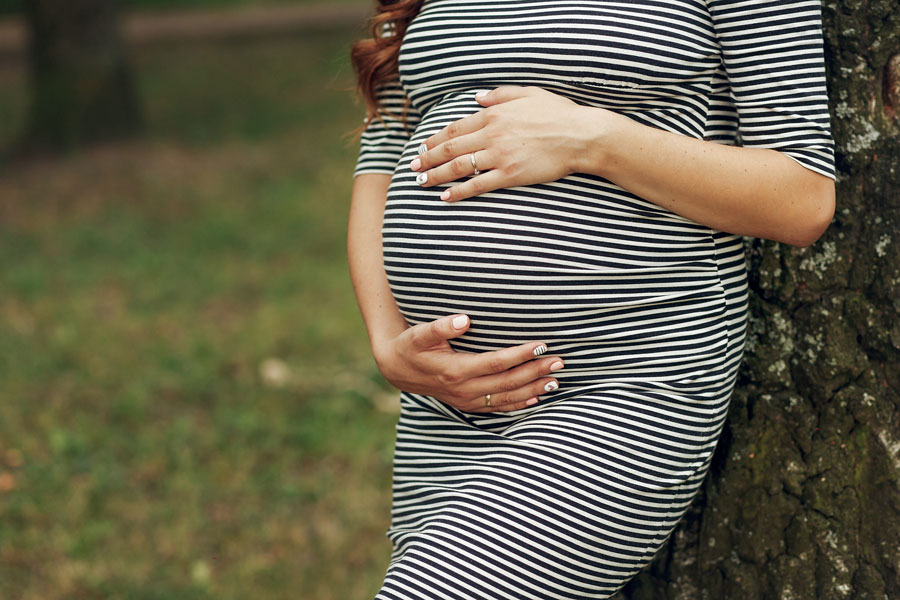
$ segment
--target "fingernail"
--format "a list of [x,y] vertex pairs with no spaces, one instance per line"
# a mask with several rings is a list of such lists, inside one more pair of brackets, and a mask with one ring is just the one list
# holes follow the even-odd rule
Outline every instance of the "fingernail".
[[557,382],[553,381],[549,381],[544,387],[545,392],[552,392],[558,389],[559,386]]
[[532,406],[538,403],[539,399],[535,397],[532,398],[526,401],[525,405],[528,406]]
[[532,354],[536,357],[537,357],[541,356],[547,352],[547,346],[542,344],[534,349]]
[[417,152],[419,155],[423,154],[428,151],[427,144],[423,143],[418,146]]
[[457,329],[461,329],[465,327],[468,323],[468,319],[465,315],[461,315],[453,318],[452,323],[453,327]]
[[446,201],[450,199],[451,195],[449,191],[450,190],[446,190],[441,193],[440,198],[441,200]]
[[489,92],[484,90],[480,91],[475,94],[475,98],[480,99],[485,97]]
[[561,361],[556,361],[550,366],[550,370],[551,372],[561,370],[564,366],[563,362]]
[[428,174],[425,172],[421,172],[423,173],[419,173],[416,177],[416,182],[421,186],[426,184],[428,180]]
[[414,158],[411,162],[410,164],[410,168],[414,171],[418,171],[421,167],[421,161],[419,158]]

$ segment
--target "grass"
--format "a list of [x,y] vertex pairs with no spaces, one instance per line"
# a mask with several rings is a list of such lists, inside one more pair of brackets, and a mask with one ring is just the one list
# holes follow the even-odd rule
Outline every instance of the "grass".
[[[326,4],[336,2],[351,4],[366,4],[366,0],[119,0],[118,4],[125,10],[153,10],[206,9],[232,8],[281,4]],[[25,0],[0,0],[0,15],[9,14],[18,14],[22,12]]]
[[[0,171],[0,524],[0,599],[86,599],[306,598],[320,600],[372,597],[390,553],[383,533],[389,518],[390,459],[395,415],[378,409],[391,394],[373,366],[344,264],[343,232],[356,147],[342,136],[360,121],[360,108],[352,104],[345,48],[355,33],[341,30],[237,43],[199,43],[140,49],[134,58],[148,126],[145,139]],[[0,144],[12,139],[25,114],[25,76],[20,65],[3,64],[0,73]]]

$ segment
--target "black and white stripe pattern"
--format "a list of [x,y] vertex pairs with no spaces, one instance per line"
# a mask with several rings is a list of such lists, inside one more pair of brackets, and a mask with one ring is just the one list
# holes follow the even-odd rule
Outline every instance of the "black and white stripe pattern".
[[[394,509],[390,536],[396,548],[379,599],[569,599],[608,598],[653,557],[693,498],[706,472],[725,417],[743,347],[747,290],[741,239],[681,218],[599,177],[577,174],[545,184],[499,190],[452,205],[438,200],[444,186],[422,189],[407,166],[422,141],[453,121],[480,110],[473,93],[501,85],[537,85],[587,105],[616,110],[644,124],[698,138],[778,149],[812,170],[833,177],[832,150],[826,107],[818,3],[807,1],[682,1],[430,0],[410,26],[400,54],[401,81],[380,90],[390,114],[367,127],[356,173],[392,173],[383,228],[385,267],[398,306],[412,324],[459,312],[472,317],[472,329],[452,344],[460,351],[481,352],[539,339],[566,359],[558,390],[533,407],[512,413],[475,414],[459,412],[432,398],[404,394],[395,456]],[[396,118],[408,101],[406,127]]]

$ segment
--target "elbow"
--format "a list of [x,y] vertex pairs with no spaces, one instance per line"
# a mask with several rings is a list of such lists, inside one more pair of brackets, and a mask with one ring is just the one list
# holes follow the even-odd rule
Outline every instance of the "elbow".
[[824,176],[818,176],[821,178],[815,190],[811,192],[801,214],[796,216],[787,236],[781,241],[797,247],[807,247],[816,242],[825,232],[833,221],[835,210],[835,190],[834,181]]

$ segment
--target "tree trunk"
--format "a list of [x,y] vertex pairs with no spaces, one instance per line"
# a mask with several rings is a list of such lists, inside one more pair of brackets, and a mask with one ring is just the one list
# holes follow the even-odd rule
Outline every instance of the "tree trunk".
[[631,600],[771,600],[900,599],[900,217],[900,4],[895,0],[833,0],[823,7],[832,124],[838,151],[838,205],[835,221],[822,240],[805,250],[757,240],[749,245],[752,314],[745,365],[733,399],[728,423],[702,495],[653,564],[627,587],[619,597]]
[[30,64],[32,93],[30,118],[24,141],[24,150],[66,150],[91,142],[131,136],[140,129],[138,104],[116,18],[116,0],[25,0],[25,7],[30,29]]

